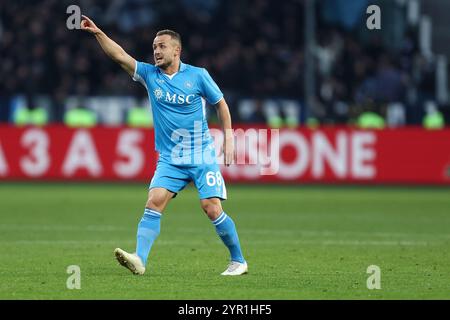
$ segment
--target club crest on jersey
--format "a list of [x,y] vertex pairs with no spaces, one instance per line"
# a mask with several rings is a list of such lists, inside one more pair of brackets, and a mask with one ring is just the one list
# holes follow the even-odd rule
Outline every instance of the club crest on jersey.
[[163,91],[159,88],[158,88],[154,90],[154,94],[157,100],[160,100],[161,99],[163,95]]

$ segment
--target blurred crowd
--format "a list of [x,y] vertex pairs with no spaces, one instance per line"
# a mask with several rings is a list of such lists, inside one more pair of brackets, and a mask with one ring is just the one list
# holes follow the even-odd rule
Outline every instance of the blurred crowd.
[[[136,59],[152,62],[152,43],[155,33],[161,29],[170,28],[180,32],[183,42],[182,61],[207,68],[221,88],[233,97],[258,99],[277,98],[298,100],[300,105],[305,105],[304,80],[305,64],[304,41],[304,0],[282,1],[258,0],[227,1],[215,0],[176,0],[172,1],[148,0],[82,0],[78,1],[54,0],[30,1],[17,0],[9,2],[2,1],[0,13],[0,107],[4,110],[9,98],[20,93],[26,96],[29,106],[33,108],[36,95],[45,94],[52,98],[52,119],[61,121],[65,100],[69,96],[128,95],[144,97],[147,93],[104,54],[92,36],[79,30],[69,30],[66,26],[66,7],[77,3],[98,25]],[[406,123],[419,123],[424,112],[422,102],[435,99],[435,63],[419,53],[414,29],[405,33],[400,49],[392,50],[377,36],[361,42],[359,34],[323,20],[318,9],[315,54],[315,78],[316,98],[307,113],[322,123],[348,123],[364,110],[371,110],[385,116],[388,103],[400,103],[406,110]],[[264,115],[253,117],[256,121],[264,121]],[[237,109],[238,103],[231,103],[232,108]]]
[[[436,94],[436,59],[424,56],[418,48],[417,35],[414,30],[408,30],[402,38],[397,50],[392,50],[384,45],[381,37],[372,37],[364,45],[355,38],[351,33],[345,34],[335,30],[320,33],[316,54],[318,61],[318,68],[316,112],[327,122],[334,123],[346,123],[363,111],[375,112],[380,115],[386,117],[390,110],[401,105],[403,112],[403,122],[411,124],[419,124],[426,113],[425,105],[432,104],[437,110],[438,106]],[[397,122],[402,120],[397,115]]]
[[[79,1],[80,6],[103,30],[137,59],[152,61],[152,44],[155,33],[161,29],[169,27],[181,33],[184,47],[182,59],[191,64],[207,67],[221,87],[232,89],[244,94],[278,94],[296,96],[301,79],[302,47],[302,19],[302,2],[289,2],[278,4],[268,1],[220,1],[216,0],[200,1],[154,1],[128,0],[124,1]],[[142,94],[141,90],[129,85],[129,77],[108,61],[92,37],[79,31],[72,31],[65,28],[66,7],[75,1],[47,0],[39,1],[39,5],[23,5],[24,1],[18,0],[3,6],[1,16],[2,33],[0,47],[2,58],[1,68],[2,80],[2,91],[13,93],[20,91],[32,91],[48,93],[79,94]]]

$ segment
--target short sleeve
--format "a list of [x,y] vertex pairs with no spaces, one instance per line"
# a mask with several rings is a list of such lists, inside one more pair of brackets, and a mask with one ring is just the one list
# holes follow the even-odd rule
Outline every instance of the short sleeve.
[[218,86],[211,77],[206,69],[202,68],[201,70],[200,83],[200,87],[202,96],[206,99],[209,104],[214,105],[218,103],[223,97],[223,93],[221,91]]
[[135,69],[132,79],[139,82],[145,86],[147,89],[146,80],[148,75],[154,68],[154,66],[150,64],[142,62],[136,60]]

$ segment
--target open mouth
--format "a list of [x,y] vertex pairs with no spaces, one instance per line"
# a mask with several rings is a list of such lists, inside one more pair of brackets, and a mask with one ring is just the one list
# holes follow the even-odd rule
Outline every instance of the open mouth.
[[160,62],[164,60],[163,59],[162,57],[158,57],[154,59],[156,59],[156,62]]

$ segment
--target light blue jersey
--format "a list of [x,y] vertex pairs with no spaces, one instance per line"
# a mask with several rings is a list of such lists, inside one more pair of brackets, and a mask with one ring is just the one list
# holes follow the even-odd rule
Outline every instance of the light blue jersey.
[[152,107],[156,149],[159,153],[159,157],[156,170],[150,184],[150,188],[162,187],[176,194],[184,188],[189,182],[193,181],[198,191],[200,199],[215,197],[223,200],[227,198],[226,189],[217,161],[212,137],[209,132],[205,111],[206,100],[210,105],[215,105],[223,98],[223,94],[206,70],[186,64],[180,62],[180,69],[175,75],[169,76],[163,73],[159,68],[147,63],[137,62],[133,79],[140,82],[146,87]]
[[215,105],[223,98],[223,94],[206,69],[193,66],[180,62],[180,69],[175,75],[169,76],[163,73],[161,69],[151,64],[136,61],[136,67],[133,80],[141,82],[147,89],[152,108],[155,137],[155,147],[160,154],[160,158],[172,163],[177,163],[179,159],[187,156],[190,160],[189,163],[193,163],[193,154],[202,152],[207,148],[212,148],[212,140],[209,131],[205,113],[206,100],[210,105]]

